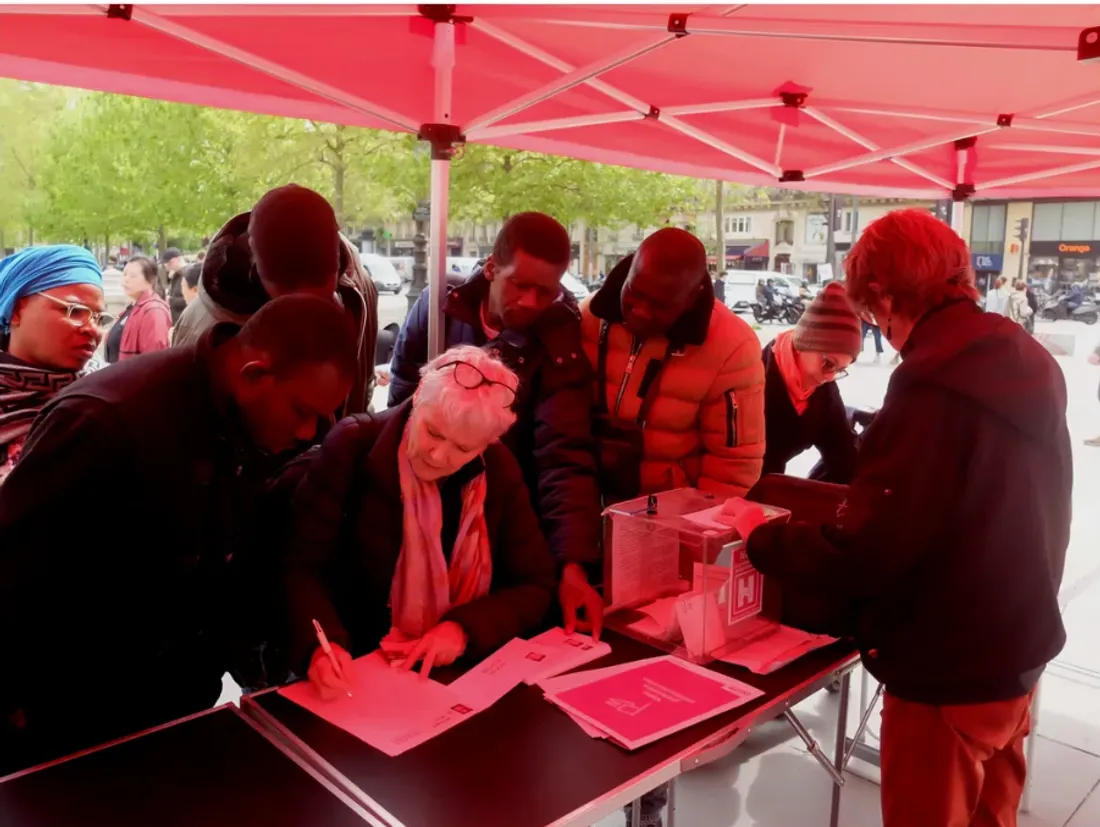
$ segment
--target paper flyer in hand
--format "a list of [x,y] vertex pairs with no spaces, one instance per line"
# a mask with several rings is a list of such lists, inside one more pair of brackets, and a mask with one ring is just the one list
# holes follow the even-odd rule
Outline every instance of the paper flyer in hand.
[[760,690],[720,674],[671,657],[664,657],[640,663],[605,677],[548,695],[548,699],[574,716],[603,731],[628,749],[635,749],[757,698],[763,694]]

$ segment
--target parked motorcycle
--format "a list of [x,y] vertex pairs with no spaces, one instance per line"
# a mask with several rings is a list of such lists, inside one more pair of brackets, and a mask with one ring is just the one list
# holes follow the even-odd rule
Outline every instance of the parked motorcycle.
[[800,299],[777,293],[775,302],[770,305],[763,305],[757,302],[751,305],[754,318],[757,323],[772,322],[791,325],[797,324],[805,310],[805,303]]
[[1087,325],[1092,325],[1100,321],[1100,306],[1094,301],[1087,298],[1071,311],[1068,304],[1069,294],[1065,291],[1061,291],[1041,304],[1040,317],[1047,320],[1069,320],[1080,321]]

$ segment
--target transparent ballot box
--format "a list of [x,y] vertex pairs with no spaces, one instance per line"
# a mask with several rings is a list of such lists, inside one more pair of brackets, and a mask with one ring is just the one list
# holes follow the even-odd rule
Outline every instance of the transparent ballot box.
[[[743,638],[754,635],[767,607],[765,578],[749,564],[742,540],[729,524],[727,498],[689,488],[680,488],[612,505],[604,513],[604,592],[608,627],[694,662],[706,663],[737,647]],[[786,521],[791,514],[787,510],[759,504],[770,520]]]

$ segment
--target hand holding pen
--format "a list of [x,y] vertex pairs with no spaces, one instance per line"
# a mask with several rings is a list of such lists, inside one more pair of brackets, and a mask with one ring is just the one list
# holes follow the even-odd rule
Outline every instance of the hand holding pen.
[[319,644],[313,655],[308,672],[308,678],[317,689],[324,700],[332,700],[342,695],[352,698],[351,685],[351,677],[353,673],[352,658],[342,647],[330,643],[318,621],[314,619],[313,624]]

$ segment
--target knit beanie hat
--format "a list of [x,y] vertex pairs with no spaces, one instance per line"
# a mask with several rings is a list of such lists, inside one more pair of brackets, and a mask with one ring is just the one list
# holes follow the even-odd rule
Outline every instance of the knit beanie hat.
[[823,353],[840,353],[858,356],[862,345],[862,326],[847,297],[844,287],[839,282],[830,282],[815,298],[806,310],[793,331],[793,344],[796,350]]

